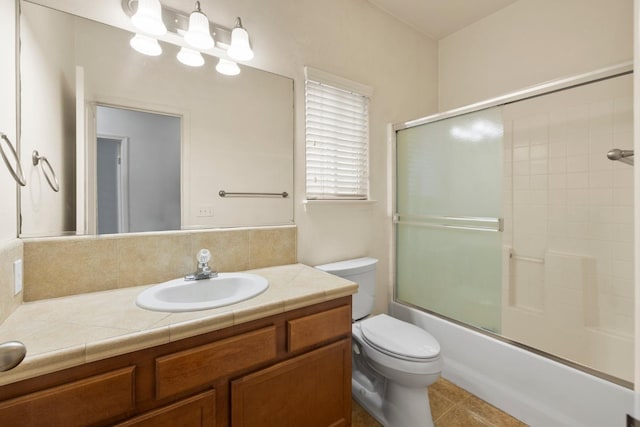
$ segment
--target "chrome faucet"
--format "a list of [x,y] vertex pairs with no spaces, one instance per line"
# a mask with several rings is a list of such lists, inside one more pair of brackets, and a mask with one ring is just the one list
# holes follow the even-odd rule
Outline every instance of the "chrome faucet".
[[217,277],[218,273],[214,271],[209,267],[208,263],[211,259],[211,254],[209,250],[205,249],[201,249],[198,253],[196,258],[198,262],[196,272],[185,276],[185,280],[201,280],[206,279],[213,278]]

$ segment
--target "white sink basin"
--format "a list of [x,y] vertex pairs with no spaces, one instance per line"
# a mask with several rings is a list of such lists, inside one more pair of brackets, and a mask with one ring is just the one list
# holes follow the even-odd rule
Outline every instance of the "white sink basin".
[[236,303],[256,296],[267,290],[269,285],[266,279],[258,275],[246,273],[219,273],[218,277],[209,279],[190,281],[180,278],[156,285],[141,292],[136,299],[136,303],[139,307],[150,310],[174,312],[193,311],[215,308]]

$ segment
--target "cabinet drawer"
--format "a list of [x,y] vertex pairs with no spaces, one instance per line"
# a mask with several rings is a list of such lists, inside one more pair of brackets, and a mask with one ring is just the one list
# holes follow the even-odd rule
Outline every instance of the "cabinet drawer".
[[81,426],[102,424],[106,422],[124,418],[134,407],[134,375],[135,367],[128,367],[38,392],[33,393],[0,403],[0,419],[3,425],[12,426],[34,426],[44,424],[55,426]]
[[215,427],[215,391],[211,390],[156,410],[144,414],[131,419],[123,423],[115,425],[117,427],[170,427],[179,426],[202,427]]
[[201,386],[211,383],[217,379],[269,361],[276,358],[276,326],[271,326],[261,329],[162,357],[156,359],[156,398],[160,399]]
[[289,352],[296,351],[334,338],[351,335],[351,307],[347,305],[333,309],[292,320],[287,321],[287,349]]

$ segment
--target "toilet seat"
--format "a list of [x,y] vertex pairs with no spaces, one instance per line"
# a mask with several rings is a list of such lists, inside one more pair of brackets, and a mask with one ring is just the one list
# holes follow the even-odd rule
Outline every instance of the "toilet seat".
[[370,346],[380,352],[399,359],[415,362],[426,362],[440,357],[440,345],[428,332],[416,326],[394,318],[385,314],[381,314],[360,322],[362,337]]

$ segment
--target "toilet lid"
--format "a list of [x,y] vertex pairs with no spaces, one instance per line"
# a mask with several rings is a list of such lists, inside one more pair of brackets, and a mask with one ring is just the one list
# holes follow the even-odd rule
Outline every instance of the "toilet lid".
[[440,346],[436,339],[431,336],[428,332],[416,326],[384,314],[380,314],[361,322],[361,329],[364,340],[372,346],[383,352],[399,358],[410,360],[423,360],[435,358],[440,355]]

